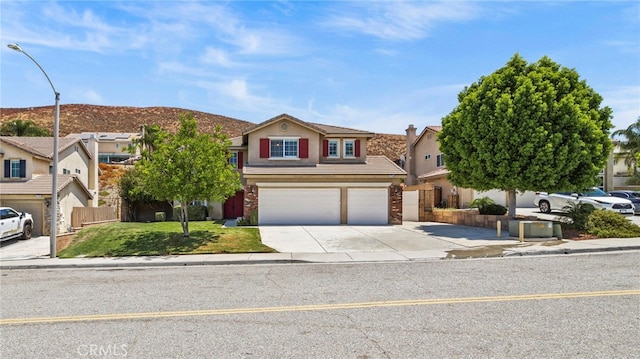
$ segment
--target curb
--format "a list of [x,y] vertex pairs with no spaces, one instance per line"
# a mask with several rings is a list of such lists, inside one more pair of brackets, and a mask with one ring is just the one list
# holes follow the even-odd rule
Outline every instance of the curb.
[[[201,260],[147,261],[140,261],[119,263],[115,262],[83,263],[50,263],[59,259],[32,259],[20,260],[22,263],[12,264],[8,261],[0,262],[0,270],[35,269],[69,269],[92,268],[129,268],[152,267],[176,267],[199,266],[226,265],[294,264],[301,264],[306,263],[310,264],[353,263],[394,262],[413,262],[470,259],[468,258],[426,257],[424,258],[414,258],[403,260],[386,260],[314,261],[291,258],[287,259],[279,258],[275,259]],[[528,256],[557,255],[566,255],[575,254],[640,250],[640,246],[619,246],[615,247],[588,248],[576,249],[558,249],[527,251],[514,251],[506,252],[499,256],[491,257],[479,257],[474,259],[523,257]],[[23,263],[28,261],[32,263]]]

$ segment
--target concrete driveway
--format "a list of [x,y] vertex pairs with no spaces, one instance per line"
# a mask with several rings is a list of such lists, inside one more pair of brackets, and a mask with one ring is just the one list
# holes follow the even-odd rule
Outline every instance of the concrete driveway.
[[493,244],[504,244],[518,241],[505,239],[508,234],[503,233],[502,238],[498,240],[496,231],[492,229],[450,225],[441,223],[423,222],[406,222],[402,225],[374,226],[355,226],[347,225],[325,226],[308,226],[304,225],[288,226],[259,226],[260,232],[263,243],[280,252],[303,253],[375,252],[401,252],[444,251]]

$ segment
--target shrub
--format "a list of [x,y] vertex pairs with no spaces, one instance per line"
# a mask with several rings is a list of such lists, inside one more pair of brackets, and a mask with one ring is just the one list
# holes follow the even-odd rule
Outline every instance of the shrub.
[[594,211],[589,216],[586,222],[585,229],[588,233],[595,235],[601,238],[625,238],[640,237],[640,226],[636,225],[628,220],[624,215],[610,211],[602,210],[600,211]]
[[569,228],[584,231],[587,221],[589,217],[595,210],[594,206],[590,204],[580,203],[573,203],[569,205],[564,207],[563,209],[565,216],[559,219]]
[[501,205],[497,204],[493,203],[495,204],[490,204],[482,208],[479,208],[479,212],[480,214],[493,215],[503,215],[507,213],[508,209],[505,207]]
[[[206,206],[202,205],[192,205],[188,207],[187,213],[189,221],[202,221],[206,220],[207,214],[207,210]],[[175,206],[173,209],[173,217],[175,221],[180,221],[180,206]]]
[[495,201],[488,197],[483,197],[475,199],[470,203],[469,208],[478,208],[479,213],[485,215],[503,215],[507,213],[508,209],[501,205],[495,203]]

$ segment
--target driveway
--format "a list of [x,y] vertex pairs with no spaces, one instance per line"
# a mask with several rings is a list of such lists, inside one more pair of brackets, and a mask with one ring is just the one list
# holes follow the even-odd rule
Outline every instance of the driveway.
[[502,239],[498,239],[496,231],[492,229],[450,225],[442,223],[426,222],[404,222],[404,225],[362,226],[341,225],[331,226],[307,226],[303,225],[289,226],[259,226],[262,242],[280,252],[303,253],[375,252],[412,252],[435,251],[439,252],[493,244],[517,243],[517,241],[505,239],[508,234],[502,233]]

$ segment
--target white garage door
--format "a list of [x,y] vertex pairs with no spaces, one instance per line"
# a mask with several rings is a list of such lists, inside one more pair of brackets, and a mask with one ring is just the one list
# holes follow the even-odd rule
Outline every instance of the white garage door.
[[363,189],[357,188],[349,188],[347,198],[347,224],[389,224],[388,188]]
[[314,189],[270,188],[259,188],[258,213],[258,217],[259,224],[340,224],[340,189],[336,188]]

